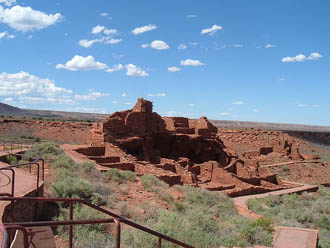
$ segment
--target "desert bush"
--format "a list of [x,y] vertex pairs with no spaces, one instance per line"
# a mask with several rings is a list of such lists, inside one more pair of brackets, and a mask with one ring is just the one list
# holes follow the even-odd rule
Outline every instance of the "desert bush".
[[93,169],[94,171],[95,167],[95,164],[92,162],[82,162],[84,163],[77,164],[76,167],[84,173],[91,173]]
[[51,164],[52,167],[56,169],[60,168],[64,168],[68,169],[73,167],[74,163],[74,162],[71,157],[68,156],[64,154],[59,154],[61,155],[58,155],[56,160]]
[[121,171],[117,169],[110,169],[105,173],[109,180],[112,180],[118,183],[123,183],[127,181],[131,181],[131,182],[135,181],[136,177],[135,173],[131,171]]
[[64,153],[60,146],[55,143],[51,142],[47,142],[43,143],[37,143],[31,146],[30,149],[24,154],[28,157],[32,157],[41,158],[45,159],[45,161],[51,163],[55,162],[57,156],[62,154]]
[[170,186],[164,182],[160,180],[155,176],[153,175],[146,174],[141,177],[142,184],[145,190],[152,192],[154,192],[156,187],[168,188]]
[[17,164],[17,160],[16,156],[12,155],[13,154],[8,154],[7,156],[6,154],[5,161],[5,162],[11,165],[15,165]]

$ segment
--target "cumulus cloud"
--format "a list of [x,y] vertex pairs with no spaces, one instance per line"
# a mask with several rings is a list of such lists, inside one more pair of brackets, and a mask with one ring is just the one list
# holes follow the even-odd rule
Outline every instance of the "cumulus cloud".
[[159,93],[155,94],[148,94],[148,97],[165,97],[166,95],[166,93]]
[[75,95],[75,99],[80,100],[86,101],[95,100],[102,97],[106,96],[110,96],[110,94],[108,93],[103,93],[95,91],[92,91],[90,90],[87,95],[81,95],[77,94]]
[[9,98],[5,98],[4,101],[5,102],[12,102],[13,100],[13,98],[11,97],[7,97]]
[[125,92],[120,95],[123,97],[127,97],[128,96]]
[[10,6],[16,3],[16,0],[0,0],[0,4],[4,4],[8,6]]
[[275,48],[277,46],[272,44],[271,44],[267,44],[266,43],[265,48]]
[[181,69],[177,67],[168,67],[168,71],[173,72],[181,71]]
[[187,59],[185,60],[181,60],[180,64],[184,66],[202,66],[205,64],[203,63],[198,60]]
[[191,107],[194,107],[196,105],[192,103],[188,105]]
[[5,23],[11,27],[17,30],[25,32],[35,30],[40,30],[52,25],[60,21],[64,17],[60,13],[52,14],[47,14],[43,12],[35,10],[30,7],[24,7],[16,5],[10,8],[4,8],[0,5],[0,22]]
[[307,60],[317,60],[322,58],[323,56],[320,54],[316,52],[314,52],[313,54],[312,52],[309,56],[303,55],[305,54],[300,54],[294,57],[286,57],[282,58],[282,62],[303,62]]
[[16,37],[13,35],[11,35],[6,31],[2,32],[0,34],[0,40],[3,39],[12,39]]
[[110,72],[111,73],[115,71],[119,71],[125,68],[122,64],[117,64],[119,65],[115,65],[111,68],[106,69],[106,72]]
[[97,34],[102,32],[105,28],[106,27],[99,25],[95,25],[97,26],[93,27],[91,33],[93,34]]
[[241,101],[237,101],[232,104],[237,105],[242,105],[246,103],[242,101]]
[[223,116],[229,116],[231,114],[227,112],[221,112],[220,115]]
[[185,16],[187,17],[185,18],[194,18],[199,17],[195,14],[190,14]]
[[240,44],[235,44],[233,45],[232,46],[232,47],[239,48],[243,48],[244,46]]
[[282,78],[281,76],[280,81],[285,81],[287,79],[283,77]]
[[135,29],[131,31],[134,35],[138,35],[143,33],[146,32],[151,31],[157,29],[157,26],[153,24],[151,24],[144,26],[135,28]]
[[0,74],[0,96],[8,97],[5,100],[8,102],[16,101],[33,103],[40,102],[47,102],[65,104],[72,104],[73,102],[71,98],[72,91],[67,89],[56,86],[55,82],[46,78],[40,78],[36,76],[23,71],[16,73],[12,74],[4,72]]
[[159,40],[155,40],[150,43],[150,47],[154,48],[152,49],[161,50],[165,50],[169,49],[169,47],[166,42]]
[[204,29],[201,31],[201,34],[207,34],[211,35],[215,34],[218,30],[222,30],[223,28],[222,26],[214,25],[212,27]]
[[180,44],[177,48],[178,50],[182,50],[187,48],[188,47],[184,44]]
[[127,65],[126,66],[127,71],[126,74],[128,76],[141,77],[145,77],[149,75],[146,71],[140,68],[133,64],[129,64]]
[[61,64],[56,65],[56,68],[59,69],[64,69],[72,71],[83,70],[105,70],[107,67],[107,65],[103,63],[95,61],[94,57],[92,56],[82,57],[84,56],[75,55],[72,59],[67,62],[66,63],[65,65]]
[[153,41],[149,44],[146,43],[141,45],[142,48],[145,48],[150,47],[157,50],[165,50],[169,49],[169,47],[166,42],[159,40],[155,40]]

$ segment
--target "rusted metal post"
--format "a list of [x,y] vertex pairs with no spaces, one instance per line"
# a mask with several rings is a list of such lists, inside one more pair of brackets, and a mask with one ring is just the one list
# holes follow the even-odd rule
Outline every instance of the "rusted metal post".
[[[73,246],[73,227],[72,223],[69,227],[69,248],[72,248]],[[73,219],[73,201],[71,201],[70,204],[70,211],[69,216],[71,222]]]
[[44,168],[45,164],[44,163],[44,159],[40,158],[39,161],[41,161],[42,171],[42,180],[44,180]]
[[121,230],[120,220],[119,219],[115,219],[114,221],[116,225],[116,241],[115,248],[120,248]]
[[161,248],[162,246],[162,240],[159,236],[158,243],[158,248]]

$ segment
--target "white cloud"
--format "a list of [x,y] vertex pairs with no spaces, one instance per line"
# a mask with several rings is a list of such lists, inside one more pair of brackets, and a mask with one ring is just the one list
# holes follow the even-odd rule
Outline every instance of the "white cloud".
[[196,46],[198,45],[198,42],[189,42],[190,45],[195,47]]
[[122,64],[117,64],[119,65],[115,65],[111,68],[106,69],[106,72],[110,72],[110,73],[115,71],[119,71],[125,68]]
[[241,105],[246,104],[242,101],[238,101],[233,103],[235,105]]
[[111,103],[115,104],[118,104],[118,101],[114,101]]
[[81,46],[87,48],[91,47],[94,43],[99,43],[103,42],[103,39],[99,39],[89,40],[83,39],[78,42],[79,46]]
[[311,53],[308,57],[306,55],[302,54],[300,54],[294,57],[286,57],[282,58],[282,62],[303,62],[307,60],[317,60],[322,58],[323,56],[321,54],[314,52],[315,53]]
[[92,56],[83,57],[83,56],[76,55],[64,65],[63,64],[59,64],[55,67],[58,69],[64,69],[72,71],[81,70],[103,70],[107,68],[107,65],[103,63],[95,61],[94,57]]
[[185,18],[194,18],[199,17],[195,14],[190,14],[185,16],[187,17]]
[[8,6],[10,6],[16,3],[16,0],[0,0],[0,4],[4,4]]
[[275,48],[277,46],[272,44],[271,44],[267,44],[266,43],[265,48]]
[[169,49],[169,47],[166,42],[159,40],[156,40],[152,41],[150,45],[153,49],[160,50],[165,50]]
[[13,35],[8,35],[10,34],[6,31],[2,32],[0,34],[0,40],[5,38],[8,39],[12,39],[16,37]]
[[182,50],[187,48],[188,47],[184,44],[180,44],[177,48],[177,49]]
[[123,97],[127,97],[128,96],[125,92],[120,95]]
[[109,14],[105,12],[104,12],[99,15],[103,17],[109,16]]
[[145,71],[142,69],[138,67],[133,64],[130,64],[126,65],[127,72],[126,73],[127,76],[144,77],[148,76],[149,74]]
[[126,102],[123,104],[128,105],[132,105],[134,104],[130,102]]
[[94,34],[98,34],[102,32],[104,29],[105,31],[105,27],[100,25],[95,25],[97,26],[93,27],[91,33]]
[[159,40],[155,40],[150,43],[151,44],[146,43],[141,45],[142,48],[145,48],[150,47],[157,50],[165,50],[169,49],[169,47],[166,42]]
[[244,46],[240,44],[235,44],[231,46],[234,46],[232,47],[239,48],[243,48]]
[[52,14],[47,14],[43,12],[35,10],[30,7],[22,7],[17,5],[10,8],[4,8],[0,5],[0,22],[8,24],[11,27],[17,30],[25,32],[34,30],[38,30],[43,29],[56,23],[60,21],[64,17],[60,13]]
[[91,100],[95,100],[102,97],[106,96],[110,96],[110,94],[108,93],[103,93],[99,92],[89,91],[90,92],[86,95],[81,95],[77,94],[75,95],[75,99],[80,100],[88,101]]
[[94,43],[98,43],[111,44],[116,44],[122,41],[122,39],[115,39],[108,37],[103,37],[99,39],[89,40],[83,39],[78,42],[79,46],[81,46],[87,48],[91,47]]
[[229,116],[231,114],[227,112],[221,112],[220,115],[223,116]]
[[282,78],[281,76],[280,81],[285,81],[287,79],[283,77]]
[[203,66],[204,64],[198,60],[187,59],[185,60],[181,60],[180,64],[184,66]]
[[190,107],[194,107],[195,105],[196,104],[191,104],[193,103],[189,104]]
[[316,104],[297,104],[297,107],[306,108],[317,108],[321,106],[317,104]]
[[67,111],[75,112],[92,113],[106,114],[106,113],[105,109],[101,108],[97,108],[83,107],[75,107],[73,108],[68,108]]
[[118,30],[114,29],[104,29],[103,32],[105,35],[115,35],[119,33]]
[[253,109],[252,111],[258,113],[256,112],[261,112],[257,109]]
[[134,28],[136,29],[132,30],[132,32],[134,35],[138,35],[143,33],[146,32],[151,31],[157,29],[157,26],[152,24],[150,24],[145,26]]
[[212,27],[204,29],[201,31],[201,34],[207,34],[211,35],[215,34],[218,30],[222,30],[223,28],[222,26],[214,25]]
[[116,39],[110,38],[112,39],[105,39],[104,43],[107,44],[116,44],[123,41],[121,40],[123,39]]
[[55,85],[54,81],[50,80],[46,78],[40,78],[23,71],[13,74],[8,73],[4,72],[0,74],[0,96],[5,96],[7,102],[13,101],[28,102],[32,103],[41,102],[55,103],[66,104],[72,104],[73,102],[71,98],[72,91],[64,88],[59,87]]
[[166,93],[159,93],[155,94],[148,94],[148,97],[165,97],[166,95]]
[[168,71],[173,72],[181,71],[181,69],[177,67],[168,67]]
[[13,98],[9,97],[7,98],[6,99],[5,97],[4,102],[12,102],[13,100]]

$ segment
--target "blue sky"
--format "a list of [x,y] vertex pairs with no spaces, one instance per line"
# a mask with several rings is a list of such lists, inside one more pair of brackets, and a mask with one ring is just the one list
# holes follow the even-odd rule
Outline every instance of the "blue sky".
[[23,108],[109,113],[131,108],[139,96],[154,102],[154,110],[162,115],[198,118],[204,114],[211,119],[254,121],[322,125],[330,125],[330,91],[329,34],[330,17],[328,13],[330,2],[322,0],[266,0],[147,1],[111,1],[107,0],[85,1],[72,0],[41,1],[0,0],[0,101]]

